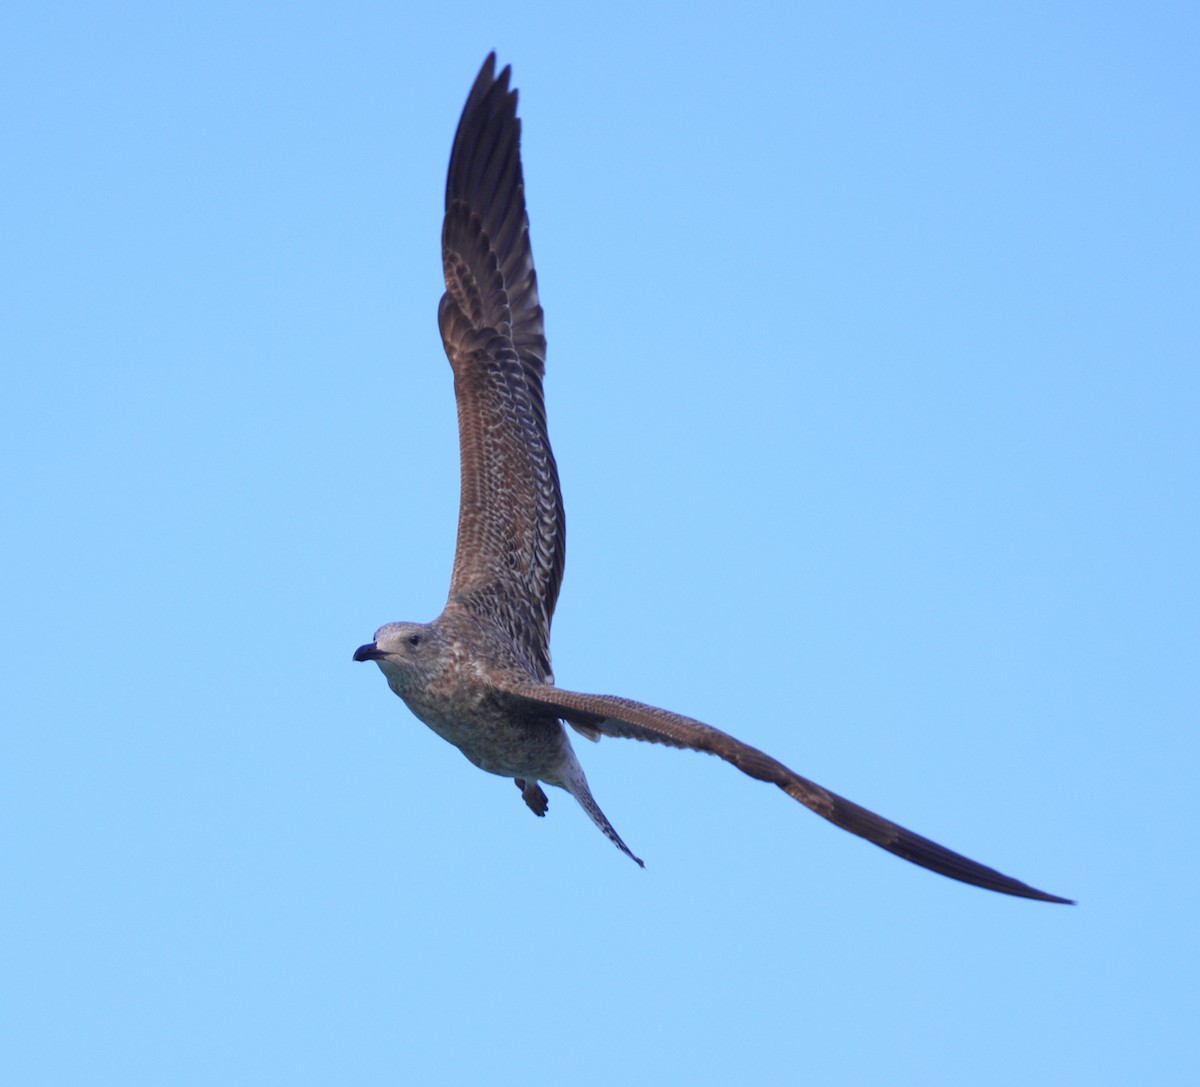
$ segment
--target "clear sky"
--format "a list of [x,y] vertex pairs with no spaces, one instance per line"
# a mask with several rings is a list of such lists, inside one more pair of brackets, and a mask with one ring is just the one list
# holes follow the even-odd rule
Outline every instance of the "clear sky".
[[[1039,1084],[1193,1083],[1198,1073],[1198,541],[1200,17],[1192,4],[413,4],[28,4],[0,15],[0,335],[3,504],[0,855],[0,1080],[7,1084]],[[453,556],[458,464],[451,377],[436,328],[441,200],[453,127],[480,62],[495,47],[520,86],[527,192],[549,341],[547,403],[568,515],[568,567],[553,642],[559,683],[667,705],[725,728],[852,799],[1034,885],[1081,900],[1075,909],[1006,898],[943,880],[853,838],[715,759],[616,740],[577,744],[598,800],[647,870],[619,855],[563,792],[536,821],[509,782],[481,773],[425,728],[352,653],[383,621],[436,616]]]

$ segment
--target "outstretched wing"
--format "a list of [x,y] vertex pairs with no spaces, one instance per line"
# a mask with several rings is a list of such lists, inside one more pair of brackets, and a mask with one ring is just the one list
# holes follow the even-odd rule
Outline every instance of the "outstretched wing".
[[951,878],[1005,894],[1072,905],[1071,900],[1045,893],[928,840],[802,777],[773,758],[723,732],[694,719],[617,696],[583,694],[529,682],[517,676],[499,676],[499,687],[522,709],[548,710],[569,722],[606,735],[636,739],[715,754],[754,778],[776,784],[793,798],[832,823],[911,862]]
[[510,68],[495,76],[495,54],[486,60],[469,95],[454,139],[447,180],[443,251],[446,291],[439,306],[439,326],[454,375],[460,436],[461,498],[456,553],[448,601],[499,625],[528,653],[530,666],[549,679],[549,628],[563,573],[565,550],[565,523],[556,466],[548,438],[542,386],[546,345],[525,207],[516,91],[509,89]]

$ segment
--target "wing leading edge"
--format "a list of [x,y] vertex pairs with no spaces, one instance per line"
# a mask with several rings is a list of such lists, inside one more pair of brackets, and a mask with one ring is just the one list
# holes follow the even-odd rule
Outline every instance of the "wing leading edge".
[[798,775],[777,760],[723,732],[694,719],[622,697],[586,694],[531,683],[518,677],[504,677],[500,689],[530,710],[537,708],[604,734],[699,751],[716,755],[754,778],[774,784],[806,807],[836,825],[908,861],[953,879],[1008,895],[1064,904],[1074,904],[1072,900],[1046,893],[933,842]]

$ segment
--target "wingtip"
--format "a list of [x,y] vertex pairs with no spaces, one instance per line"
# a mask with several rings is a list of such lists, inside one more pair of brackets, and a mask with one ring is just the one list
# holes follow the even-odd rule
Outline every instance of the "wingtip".
[[[999,878],[995,880],[981,880],[962,879],[961,881],[1005,894],[1018,897],[1055,904],[1077,905],[1075,900],[1045,892],[1013,878],[997,873],[993,870],[984,870],[995,873]],[[961,876],[951,875],[951,878],[961,878]],[[940,873],[950,875],[947,871]]]
[[1061,904],[1074,906],[1078,904],[1077,900],[1046,894],[1041,894],[1041,900],[1057,904]]
[[511,65],[506,65],[497,73],[496,68],[497,62],[497,52],[493,49],[486,57],[477,76],[476,85],[487,87],[497,83],[501,84],[501,91],[506,93],[511,77]]

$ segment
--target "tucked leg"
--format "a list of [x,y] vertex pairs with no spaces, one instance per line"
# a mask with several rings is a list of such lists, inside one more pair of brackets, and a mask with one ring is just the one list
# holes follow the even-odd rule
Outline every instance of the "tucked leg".
[[535,779],[527,784],[524,779],[514,779],[517,787],[522,792],[522,796],[529,808],[539,817],[544,817],[548,808],[548,798]]

